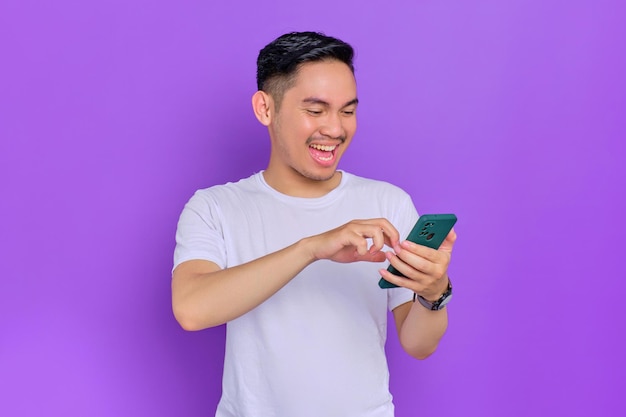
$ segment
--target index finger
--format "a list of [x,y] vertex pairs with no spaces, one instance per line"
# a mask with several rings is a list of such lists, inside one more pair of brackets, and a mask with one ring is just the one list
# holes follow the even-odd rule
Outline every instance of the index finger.
[[387,219],[383,218],[379,218],[375,219],[370,219],[357,221],[364,224],[374,225],[380,229],[382,233],[383,241],[377,240],[378,236],[371,236],[373,239],[374,246],[378,249],[382,248],[383,244],[385,244],[390,247],[393,247],[399,243],[400,236],[397,230]]
[[381,228],[383,232],[383,236],[385,237],[385,242],[389,247],[393,247],[399,243],[400,237],[398,230],[385,218],[377,219],[376,220],[380,221]]

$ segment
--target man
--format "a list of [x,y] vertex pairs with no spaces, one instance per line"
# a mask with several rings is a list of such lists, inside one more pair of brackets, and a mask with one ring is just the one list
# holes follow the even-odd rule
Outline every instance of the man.
[[[272,149],[267,169],[241,181],[197,191],[185,207],[179,221],[172,286],[174,315],[185,330],[197,330],[228,323],[222,397],[217,408],[217,417],[251,416],[304,417],[393,416],[393,403],[388,388],[388,372],[384,349],[387,327],[387,311],[392,309],[402,347],[415,358],[427,358],[436,348],[447,327],[447,310],[430,310],[414,300],[414,294],[434,303],[451,292],[447,270],[456,235],[452,231],[438,251],[402,240],[419,217],[408,194],[387,183],[361,178],[336,169],[355,132],[358,100],[352,62],[353,48],[341,41],[315,32],[285,34],[266,46],[258,55],[257,90],[251,101],[256,118],[268,128]],[[381,276],[400,287],[383,290],[376,283]],[[389,274],[382,263],[387,260],[406,277]]]

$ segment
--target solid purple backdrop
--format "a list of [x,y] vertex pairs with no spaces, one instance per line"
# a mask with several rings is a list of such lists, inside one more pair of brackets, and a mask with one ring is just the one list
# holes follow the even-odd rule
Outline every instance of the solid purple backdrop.
[[391,381],[399,417],[419,415],[458,416],[617,416],[623,411],[625,305],[626,275],[620,257],[624,232],[626,103],[625,8],[622,1],[400,1],[382,5],[357,1],[290,2],[118,1],[101,2],[4,0],[0,6],[0,212],[0,295],[0,416],[210,416],[219,398],[224,328],[188,334],[179,328],[171,315],[169,286],[175,225],[182,206],[196,189],[244,177],[265,167],[269,147],[265,130],[254,120],[248,100],[255,89],[255,60],[258,50],[273,37],[290,30],[321,30],[355,44],[359,97],[359,132],[341,167],[358,174],[392,181],[410,192],[420,212],[456,212],[459,238],[451,268],[456,294],[450,307],[451,327],[438,352],[426,361],[413,361],[400,351],[394,336],[389,341]]

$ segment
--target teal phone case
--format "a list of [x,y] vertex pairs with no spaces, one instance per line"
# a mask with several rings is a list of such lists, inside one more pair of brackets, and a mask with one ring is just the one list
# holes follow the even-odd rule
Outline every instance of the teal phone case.
[[[420,217],[406,239],[412,242],[435,249],[438,249],[458,219],[455,214],[425,214]],[[391,283],[382,278],[379,281],[379,285],[382,289],[397,287],[397,285]],[[388,266],[388,271],[395,275],[404,276],[391,265]]]

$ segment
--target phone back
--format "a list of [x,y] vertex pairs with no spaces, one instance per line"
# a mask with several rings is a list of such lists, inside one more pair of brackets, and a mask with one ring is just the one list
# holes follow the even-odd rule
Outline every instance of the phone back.
[[[425,214],[420,217],[409,234],[406,240],[435,249],[438,249],[445,239],[456,222],[458,218],[453,214]],[[397,286],[381,278],[378,285],[382,288],[390,288]],[[390,264],[387,270],[395,275],[404,276]]]

